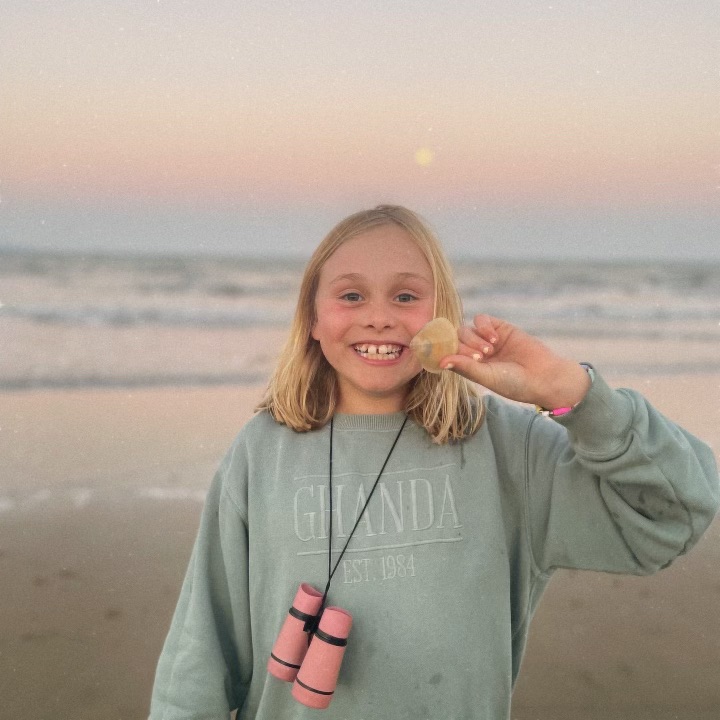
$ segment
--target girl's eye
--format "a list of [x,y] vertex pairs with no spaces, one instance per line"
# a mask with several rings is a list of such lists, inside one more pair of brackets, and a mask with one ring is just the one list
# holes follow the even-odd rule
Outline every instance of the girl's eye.
[[404,303],[411,302],[416,299],[415,296],[410,293],[402,293],[395,297],[399,302]]
[[357,302],[361,300],[361,295],[356,292],[349,292],[342,295],[341,299],[351,302]]

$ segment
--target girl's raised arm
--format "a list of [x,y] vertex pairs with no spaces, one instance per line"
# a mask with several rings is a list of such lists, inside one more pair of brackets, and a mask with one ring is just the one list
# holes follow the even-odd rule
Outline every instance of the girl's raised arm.
[[474,318],[474,324],[460,329],[458,333],[460,344],[458,354],[444,357],[439,366],[450,369],[500,395],[512,400],[529,403],[549,409],[574,406],[582,400],[590,387],[590,378],[581,365],[558,355],[539,340],[506,321],[487,315],[479,315]]

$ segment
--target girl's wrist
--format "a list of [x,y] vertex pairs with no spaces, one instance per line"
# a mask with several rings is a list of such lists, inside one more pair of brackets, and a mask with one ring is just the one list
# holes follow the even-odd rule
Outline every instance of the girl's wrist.
[[555,386],[542,403],[535,406],[538,412],[554,417],[565,414],[570,411],[583,400],[592,384],[591,367],[584,363],[577,364],[572,361],[566,366],[558,371]]

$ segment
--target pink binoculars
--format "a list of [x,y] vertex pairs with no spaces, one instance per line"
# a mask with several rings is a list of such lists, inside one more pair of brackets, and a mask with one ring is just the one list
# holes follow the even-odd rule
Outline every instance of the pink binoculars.
[[323,600],[323,595],[310,585],[304,583],[300,586],[272,650],[267,667],[269,673],[283,681],[293,682],[292,696],[304,705],[317,709],[326,709],[330,704],[335,688],[352,622],[352,616],[342,608],[330,606],[324,608],[318,626],[314,630]]

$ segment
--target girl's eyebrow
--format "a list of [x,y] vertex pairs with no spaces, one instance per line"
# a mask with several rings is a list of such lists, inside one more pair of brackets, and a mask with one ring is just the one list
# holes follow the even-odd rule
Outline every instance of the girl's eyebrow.
[[[426,284],[432,284],[431,280],[419,274],[410,272],[401,272],[394,275],[392,279],[396,282],[410,280],[420,281]],[[359,273],[346,273],[338,276],[331,280],[329,284],[334,284],[347,281],[354,282],[361,282],[367,278]]]
[[348,281],[354,282],[361,281],[364,277],[357,273],[346,273],[348,274],[343,274],[336,277],[330,281],[330,284],[335,284],[339,282]]

